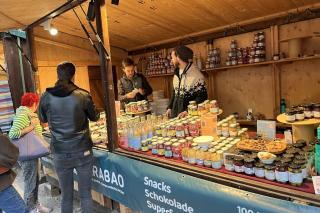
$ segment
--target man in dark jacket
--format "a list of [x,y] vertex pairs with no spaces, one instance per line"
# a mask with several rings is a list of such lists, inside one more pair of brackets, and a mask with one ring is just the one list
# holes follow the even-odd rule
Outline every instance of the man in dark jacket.
[[153,91],[146,78],[142,74],[136,73],[135,72],[134,61],[129,58],[127,58],[122,61],[122,65],[124,73],[124,75],[118,82],[118,98],[120,102],[121,100],[122,105],[130,102],[134,102],[143,100],[147,100],[147,96],[151,95]]
[[12,143],[10,141],[6,136],[0,134],[0,147],[1,145],[0,154],[0,212],[2,210],[8,213],[25,213],[29,212],[26,207],[24,201],[12,185],[16,175],[11,169],[16,163],[19,155],[19,151],[17,147]]
[[73,212],[73,170],[76,169],[79,180],[79,188],[82,213],[92,213],[91,185],[92,169],[93,165],[92,142],[89,129],[88,120],[95,121],[99,120],[99,114],[96,109],[91,97],[88,92],[78,87],[74,83],[75,66],[69,62],[62,62],[57,68],[58,80],[54,88],[47,88],[46,92],[42,95],[39,106],[39,118],[44,123],[48,122],[50,131],[52,135],[51,146],[54,156],[54,164],[59,179],[60,187],[62,192],[61,213],[68,213]]
[[193,55],[193,51],[189,48],[185,46],[178,46],[173,50],[171,54],[172,62],[176,68],[174,75],[173,82],[173,93],[171,97],[167,112],[167,116],[171,117],[182,116],[186,114],[187,107],[190,101],[194,101],[198,104],[206,100],[208,96],[204,77],[198,68],[194,65],[192,61]]

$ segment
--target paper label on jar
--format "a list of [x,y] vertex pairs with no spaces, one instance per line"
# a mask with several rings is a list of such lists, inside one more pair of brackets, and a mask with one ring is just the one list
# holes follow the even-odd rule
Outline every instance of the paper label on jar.
[[277,171],[275,172],[276,178],[276,180],[279,182],[284,182],[282,183],[288,182],[289,178],[289,176],[288,172],[281,172]]
[[225,164],[225,169],[229,171],[234,171],[234,169],[235,169],[233,164]]
[[244,167],[244,170],[245,174],[252,175],[254,174],[254,168],[250,168]]
[[184,130],[180,130],[182,131],[176,131],[176,137],[179,138],[184,138],[185,137],[185,133]]
[[211,167],[211,161],[209,160],[204,160],[204,165],[207,167]]
[[304,113],[302,114],[296,114],[296,119],[299,120],[304,120],[305,116],[304,117]]
[[305,116],[305,117],[309,118],[313,117],[313,111],[306,111],[304,112]]
[[320,118],[320,111],[313,111],[313,116],[316,118]]
[[172,157],[172,151],[170,150],[165,150],[165,154],[164,152],[165,156],[165,157],[170,158]]
[[202,159],[196,159],[196,164],[200,166],[203,166],[204,164],[204,160]]
[[265,171],[265,178],[269,180],[275,180],[275,172],[273,171]]
[[286,121],[290,122],[294,122],[296,118],[296,116],[294,115],[286,115]]
[[154,155],[158,154],[158,150],[156,149],[152,149],[152,154],[154,154]]
[[302,173],[293,173],[289,172],[289,182],[292,183],[297,184],[301,184],[303,182],[303,178]]
[[264,169],[255,169],[255,176],[258,177],[263,178],[264,176]]
[[234,170],[239,173],[245,172],[244,171],[244,166],[234,166]]
[[212,162],[212,168],[216,169],[220,169],[222,166],[221,161],[215,161],[217,162]]

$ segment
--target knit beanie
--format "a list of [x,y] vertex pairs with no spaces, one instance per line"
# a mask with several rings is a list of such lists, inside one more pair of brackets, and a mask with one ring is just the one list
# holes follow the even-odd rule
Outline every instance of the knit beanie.
[[183,61],[188,63],[189,61],[193,59],[193,53],[192,49],[188,48],[190,47],[182,46],[177,46],[174,50],[176,54],[176,56],[180,58]]
[[57,67],[57,72],[58,78],[59,80],[63,80],[70,81],[74,75],[75,73],[75,66],[70,62],[64,62],[60,63]]

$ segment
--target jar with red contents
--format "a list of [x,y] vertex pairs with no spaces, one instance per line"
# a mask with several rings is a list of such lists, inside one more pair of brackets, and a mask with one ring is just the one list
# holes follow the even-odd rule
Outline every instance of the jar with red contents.
[[175,131],[176,129],[176,135],[175,133],[176,138],[185,138],[185,131],[183,123],[177,123],[176,127]]
[[187,121],[183,121],[184,132],[186,133],[184,133],[186,137],[189,136],[189,122]]
[[180,143],[177,142],[177,143],[172,144],[172,148],[173,158],[178,160],[182,159],[182,155],[181,150],[182,152],[182,148],[180,144]]
[[186,137],[186,145],[187,147],[191,147],[191,146],[193,142],[193,137]]
[[179,142],[182,148],[187,147],[187,140],[185,139],[180,139],[178,142],[178,144]]
[[189,125],[189,132],[190,136],[194,137],[198,137],[200,134],[200,129],[196,121],[192,121]]

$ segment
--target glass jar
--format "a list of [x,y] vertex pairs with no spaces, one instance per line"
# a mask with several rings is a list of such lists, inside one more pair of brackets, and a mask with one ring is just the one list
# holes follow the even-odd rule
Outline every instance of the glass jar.
[[295,114],[296,120],[301,121],[303,121],[305,118],[304,110],[303,109],[299,109],[298,111],[297,109],[295,113],[297,114]]
[[237,65],[238,63],[238,61],[236,57],[232,57],[231,60],[231,65]]
[[304,105],[304,110],[305,118],[309,119],[313,117],[313,105],[309,104],[308,105]]
[[272,164],[268,164],[270,165],[265,165],[265,177],[267,180],[274,181],[276,179],[275,174],[275,170],[276,166]]
[[196,164],[196,153],[198,149],[197,145],[196,147],[194,147],[190,149],[189,148],[188,155],[188,163],[193,165]]
[[228,123],[223,123],[222,126],[222,136],[225,137],[229,137],[229,127]]
[[190,136],[189,135],[189,125],[188,121],[183,121],[182,123],[183,125],[185,138],[186,137]]
[[256,48],[252,47],[250,49],[250,56],[254,56],[256,53]]
[[196,121],[192,121],[191,123],[190,121],[189,128],[189,132],[190,136],[194,137],[198,137],[200,134],[200,129]]
[[157,155],[158,153],[158,142],[153,142],[152,145],[152,153],[153,155]]
[[164,154],[166,158],[172,158],[173,155],[172,150],[172,143],[170,142],[166,142],[164,143],[165,153]]
[[201,148],[197,150],[196,153],[196,164],[199,166],[203,166],[204,164],[204,154],[206,150],[202,148]]
[[301,186],[303,182],[303,176],[301,168],[301,166],[293,163],[291,164],[290,164],[288,169],[289,173],[289,181],[291,185],[296,186]]
[[219,109],[218,104],[216,100],[212,100],[210,103],[210,112],[213,113],[218,113],[219,111]]
[[260,178],[264,178],[265,174],[264,164],[260,162],[256,162],[255,165],[254,169],[255,175],[255,176]]
[[255,53],[257,55],[262,55],[260,54],[265,55],[266,51],[265,52],[265,47],[257,47]]
[[181,154],[182,152],[181,156],[182,154],[182,160],[186,162],[188,162],[188,153],[190,149],[189,147],[186,147],[182,148]]
[[211,153],[208,151],[204,153],[204,166],[210,168],[212,164],[211,159]]
[[211,163],[212,161],[211,167],[214,169],[220,169],[222,166],[222,160],[220,156],[217,152],[213,152],[212,154],[211,152]]
[[263,31],[262,31],[258,33],[257,32],[258,40],[264,40],[265,39],[265,35]]
[[314,104],[313,107],[313,117],[319,119],[320,117],[320,104]]
[[234,171],[234,156],[230,155],[226,155],[224,165],[226,170],[230,171]]
[[237,44],[236,40],[232,40],[230,46],[231,49],[233,49],[237,48]]
[[244,158],[244,170],[245,174],[250,175],[254,175],[254,159],[250,158],[246,158],[245,160]]
[[199,104],[198,107],[198,115],[202,115],[205,114],[206,111],[205,106],[204,104]]
[[157,147],[158,151],[158,156],[164,156],[165,151],[164,146],[164,141],[160,140],[162,141],[158,141]]
[[161,137],[162,135],[162,130],[160,125],[157,125],[155,128],[155,132],[156,136]]
[[149,150],[148,143],[148,142],[149,141],[145,140],[141,142],[141,151],[146,152]]
[[168,125],[168,129],[167,136],[173,138],[176,136],[176,124],[174,123],[170,123],[172,124]]
[[282,157],[289,159],[293,159],[294,158],[294,154],[291,154],[287,153],[282,155],[284,156]]
[[182,158],[181,151],[182,151],[181,148],[180,143],[177,142],[177,143],[172,144],[172,146],[173,158],[179,160]]
[[234,168],[235,172],[239,173],[243,173],[244,171],[244,158],[241,156],[235,156],[233,161],[234,165]]
[[279,161],[276,165],[275,176],[276,174],[276,181],[282,183],[287,183],[289,180],[288,165],[284,163],[280,162]]
[[257,44],[258,47],[265,47],[265,41],[263,40],[259,40]]
[[166,126],[164,125],[162,125],[160,126],[162,134],[161,136],[163,137],[167,137],[167,130],[168,130]]
[[187,137],[186,138],[186,145],[187,147],[191,147],[191,146],[193,143],[193,137],[189,137],[191,136]]
[[221,122],[218,122],[217,125],[217,136],[222,136],[222,126]]
[[286,118],[286,121],[289,122],[294,122],[296,119],[295,113],[296,115],[295,111],[291,110],[289,111],[285,114]]
[[185,138],[185,134],[184,125],[181,123],[177,123],[176,127],[175,131],[176,130],[175,136],[178,138]]
[[237,137],[238,133],[237,125],[235,124],[230,124],[229,127],[229,135],[232,137]]
[[[150,138],[146,140],[148,144],[148,150],[151,150],[152,148],[152,142],[153,142],[152,138]],[[154,142],[156,142],[155,140]]]
[[197,106],[197,105],[196,101],[189,101],[189,105],[196,106]]

